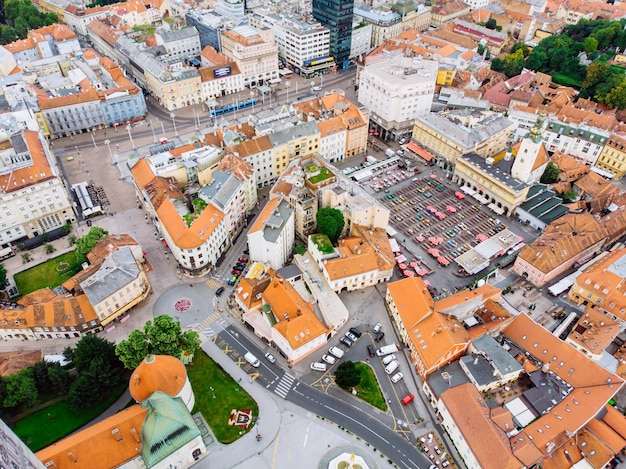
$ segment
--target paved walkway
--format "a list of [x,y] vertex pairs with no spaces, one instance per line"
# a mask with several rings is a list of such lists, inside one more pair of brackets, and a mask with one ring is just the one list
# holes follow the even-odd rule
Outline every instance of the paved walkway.
[[380,454],[376,452],[365,442],[342,430],[335,424],[284,400],[278,398],[255,381],[250,382],[249,376],[214,343],[208,339],[200,347],[248,392],[259,405],[259,432],[262,436],[261,441],[256,441],[256,431],[252,431],[236,441],[228,445],[216,443],[208,448],[208,456],[196,464],[193,468],[202,469],[210,467],[248,469],[269,469],[295,466],[306,467],[327,467],[327,462],[343,452],[358,454],[366,460],[370,468],[386,467],[388,463],[386,459],[378,465]]

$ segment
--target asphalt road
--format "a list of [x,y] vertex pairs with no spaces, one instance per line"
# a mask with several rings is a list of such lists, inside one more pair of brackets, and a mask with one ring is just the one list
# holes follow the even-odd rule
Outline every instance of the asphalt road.
[[[385,424],[371,408],[367,409],[362,405],[355,405],[349,396],[347,401],[325,392],[321,388],[303,383],[284,371],[278,364],[271,364],[264,356],[268,350],[278,357],[277,353],[268,347],[261,349],[233,326],[227,326],[212,338],[228,356],[247,372],[251,380],[291,402],[341,426],[363,439],[400,467],[427,469],[431,464],[412,443],[410,434],[399,433]],[[253,367],[243,357],[247,351],[259,358],[260,364],[258,368]],[[361,339],[365,348],[365,335]],[[378,356],[371,359],[381,362]],[[352,350],[356,353],[362,353],[356,349]],[[382,366],[382,363],[373,364]]]

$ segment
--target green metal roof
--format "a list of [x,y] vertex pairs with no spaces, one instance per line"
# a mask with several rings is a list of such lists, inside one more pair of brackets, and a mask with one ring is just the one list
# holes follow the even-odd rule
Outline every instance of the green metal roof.
[[141,403],[142,407],[147,408],[148,412],[141,431],[143,444],[141,450],[142,457],[147,467],[151,468],[171,455],[201,434],[190,413],[180,398],[174,398],[167,394],[157,390],[148,398]]
[[547,224],[568,213],[569,209],[563,203],[562,199],[556,196],[556,193],[546,185],[542,184],[538,184],[531,187],[527,198],[520,206],[520,209],[532,215]]

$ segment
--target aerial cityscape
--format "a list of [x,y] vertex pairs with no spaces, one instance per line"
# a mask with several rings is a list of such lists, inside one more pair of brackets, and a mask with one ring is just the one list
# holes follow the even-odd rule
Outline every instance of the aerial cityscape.
[[265,468],[541,469],[626,467],[626,46],[626,3],[600,0],[310,0],[156,0],[152,1],[6,0],[0,10],[0,284],[0,467],[16,469]]

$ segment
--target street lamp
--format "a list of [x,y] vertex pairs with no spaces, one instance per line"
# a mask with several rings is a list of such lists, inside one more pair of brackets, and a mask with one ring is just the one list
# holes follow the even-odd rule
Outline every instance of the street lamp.
[[128,133],[130,142],[133,149],[134,150],[136,150],[136,148],[133,141],[131,131],[131,126],[129,122],[126,127],[126,129]]
[[105,145],[107,145],[109,153],[111,158],[112,164],[114,164],[113,157],[110,147],[110,140],[108,139],[107,138],[104,142]]
[[152,131],[153,137],[153,143],[156,143],[157,141],[156,137],[153,123],[151,119],[149,121],[149,125]]
[[287,102],[289,105],[289,93],[290,83],[288,82],[285,83],[286,93]]
[[178,136],[178,134],[175,122],[175,117],[174,113],[171,113],[170,116],[171,120],[172,119],[175,135],[177,138]]
[[198,119],[196,115],[195,108],[192,107],[192,109],[194,120],[195,128],[197,132],[199,127]]
[[92,140],[95,148],[97,148],[97,146],[94,135],[95,133],[95,129],[92,129],[90,133],[91,135]]
[[252,91],[250,91],[250,99],[251,99],[253,103],[252,108],[253,106],[253,115],[255,111],[255,101],[253,101],[254,97],[254,92]]

